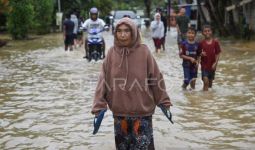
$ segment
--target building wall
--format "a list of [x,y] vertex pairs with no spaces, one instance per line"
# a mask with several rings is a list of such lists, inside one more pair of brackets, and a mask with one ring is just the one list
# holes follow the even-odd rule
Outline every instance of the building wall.
[[251,15],[250,19],[251,18],[249,21],[251,26],[254,32],[255,30],[255,0],[254,2],[253,0],[252,5],[250,5],[251,7],[250,11],[251,9],[250,17]]
[[246,18],[247,23],[248,23],[253,31],[255,31],[255,1],[254,1],[250,3],[249,3],[244,6],[243,7],[243,13]]
[[246,19],[246,23],[248,23],[253,31],[255,31],[255,0],[254,0],[251,2],[247,3],[240,7],[242,7],[242,13],[240,14],[239,10],[238,5],[240,1],[234,0],[232,0],[232,4],[237,6],[235,8],[229,11],[226,11],[225,14],[225,24],[229,24],[230,23],[229,19],[230,13],[233,14],[233,18],[235,23],[238,24],[240,20],[238,19],[240,19],[240,15],[244,15],[245,19]]

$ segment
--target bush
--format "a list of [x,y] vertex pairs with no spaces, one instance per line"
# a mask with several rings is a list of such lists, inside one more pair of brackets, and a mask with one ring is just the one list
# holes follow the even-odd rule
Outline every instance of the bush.
[[50,32],[52,20],[52,15],[54,6],[54,2],[51,0],[33,0],[34,10],[34,21],[33,26],[34,26],[37,33],[40,34],[45,34]]
[[30,0],[11,0],[9,4],[10,4],[11,9],[9,14],[8,17],[8,21],[7,26],[9,31],[12,36],[13,39],[26,39],[28,36],[28,32],[30,27],[31,27],[33,16],[33,7]]

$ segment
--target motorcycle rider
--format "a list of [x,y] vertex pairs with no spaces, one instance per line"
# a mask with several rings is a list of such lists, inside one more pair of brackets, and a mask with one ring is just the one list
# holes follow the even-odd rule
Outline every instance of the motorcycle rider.
[[[85,21],[82,26],[84,28],[88,31],[91,29],[96,29],[94,28],[98,29],[103,30],[106,25],[104,21],[102,19],[98,18],[99,14],[98,9],[96,7],[92,7],[89,12],[90,18]],[[82,58],[88,58],[89,54],[87,53],[89,52],[88,49],[88,44],[87,46],[88,41],[88,37],[86,37],[85,42],[85,56]],[[105,56],[105,42],[103,38],[103,59]],[[99,32],[98,34],[100,34]]]

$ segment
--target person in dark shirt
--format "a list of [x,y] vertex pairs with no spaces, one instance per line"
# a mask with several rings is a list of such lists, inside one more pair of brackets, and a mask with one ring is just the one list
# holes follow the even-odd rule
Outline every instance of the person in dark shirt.
[[63,24],[63,32],[64,36],[65,50],[66,51],[67,51],[69,47],[70,52],[71,51],[73,50],[74,38],[73,32],[74,28],[74,21],[73,23],[70,19],[70,14],[67,14],[66,17],[66,19]]
[[190,22],[190,21],[189,17],[185,15],[186,10],[185,8],[181,8],[179,12],[179,15],[176,20],[177,22],[178,38],[178,42],[177,40],[179,48],[179,52],[181,52],[180,46],[181,42],[185,40],[186,38],[186,36]]

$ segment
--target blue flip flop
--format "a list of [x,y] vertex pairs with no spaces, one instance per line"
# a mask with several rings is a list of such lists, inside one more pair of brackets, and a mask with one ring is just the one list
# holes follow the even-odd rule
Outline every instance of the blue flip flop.
[[172,115],[170,111],[170,110],[163,106],[163,104],[160,104],[159,106],[164,114],[173,125],[174,123],[172,120]]
[[103,109],[105,110],[101,110],[97,117],[94,118],[94,127],[93,134],[95,135],[98,131],[100,127],[102,121],[104,117],[104,115],[107,110],[108,109]]

